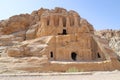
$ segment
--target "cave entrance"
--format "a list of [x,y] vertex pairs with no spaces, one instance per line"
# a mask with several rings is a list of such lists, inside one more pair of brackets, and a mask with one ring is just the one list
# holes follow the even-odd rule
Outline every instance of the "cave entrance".
[[76,61],[77,54],[74,52],[72,52],[71,55],[72,60]]
[[97,56],[99,58],[101,58],[101,56],[98,51]]
[[53,57],[53,52],[50,52],[50,57],[53,58],[54,56]]
[[66,28],[65,30],[64,28],[62,34],[65,35],[67,34]]

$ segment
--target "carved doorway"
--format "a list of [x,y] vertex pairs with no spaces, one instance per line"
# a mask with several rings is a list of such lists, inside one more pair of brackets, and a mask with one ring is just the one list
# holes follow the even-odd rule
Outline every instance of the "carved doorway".
[[53,52],[50,52],[50,57],[53,58]]
[[75,52],[72,52],[71,55],[72,60],[75,61],[76,61],[77,55]]
[[61,34],[66,35],[67,33],[66,29],[63,29],[63,33]]

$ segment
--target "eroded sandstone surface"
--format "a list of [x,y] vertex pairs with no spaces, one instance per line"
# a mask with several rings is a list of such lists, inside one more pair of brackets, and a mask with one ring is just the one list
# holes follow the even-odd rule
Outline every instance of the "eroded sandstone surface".
[[0,21],[0,53],[1,57],[0,60],[0,64],[4,66],[0,68],[2,70],[14,71],[15,70],[36,72],[38,71],[42,72],[57,71],[64,72],[71,68],[75,68],[79,71],[83,70],[85,71],[106,70],[111,70],[120,69],[120,64],[118,58],[118,57],[114,52],[108,45],[108,41],[95,35],[94,34],[94,29],[92,25],[86,20],[85,19],[80,17],[80,15],[76,12],[72,10],[68,11],[65,9],[56,7],[56,8],[51,10],[42,8],[36,11],[34,11],[30,14],[22,14],[13,16],[6,20],[4,20]]
[[118,55],[120,56],[120,30],[116,30],[109,29],[105,30],[96,31],[96,35],[100,36],[100,37],[108,40],[109,44],[109,45],[117,54]]

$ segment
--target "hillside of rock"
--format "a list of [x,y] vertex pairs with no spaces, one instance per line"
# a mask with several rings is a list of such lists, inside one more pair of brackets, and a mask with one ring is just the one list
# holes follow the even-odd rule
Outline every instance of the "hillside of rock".
[[96,33],[96,35],[100,36],[100,37],[108,40],[110,48],[111,47],[120,57],[120,30],[116,30],[109,29],[105,30],[102,30],[94,32]]
[[[120,69],[120,65],[118,57],[114,52],[109,46],[114,45],[116,46],[114,42],[112,42],[119,38],[115,38],[114,40],[111,39],[113,35],[120,36],[119,31],[115,33],[113,33],[110,31],[107,33],[96,32],[96,35],[94,33],[94,29],[92,25],[85,19],[80,16],[77,12],[72,10],[68,11],[66,9],[57,7],[54,9],[46,9],[42,8],[38,10],[34,11],[30,14],[22,14],[13,16],[6,20],[1,20],[0,23],[0,66],[0,73],[5,72],[12,72],[17,70],[19,73],[19,70],[25,72],[23,71],[34,72],[65,72],[71,68],[75,68],[79,71],[83,70],[86,71],[98,71],[98,70],[102,71]],[[111,44],[107,45],[109,41]],[[98,34],[99,36],[95,36]]]
[[[78,13],[72,10],[68,11],[66,9],[62,8],[60,8],[56,7],[56,8],[51,10],[42,8],[38,10],[34,11],[30,14],[22,14],[13,16],[6,20],[1,20],[0,23],[0,50],[1,56],[5,56],[8,54],[8,56],[15,56],[14,52],[19,56],[30,56],[35,55],[39,51],[44,47],[46,43],[44,40],[44,39],[46,40],[48,39],[49,41],[49,37],[43,37],[46,36],[57,35],[57,34],[61,35],[64,33],[61,33],[63,29],[61,28],[64,27],[64,28],[67,26],[84,26],[79,29],[79,32],[88,32],[93,33],[94,30],[93,29],[92,25],[87,22],[88,21],[80,17]],[[69,27],[68,33],[73,33],[77,30],[75,28]],[[37,43],[31,44],[31,41],[29,41],[34,39],[38,39],[33,41],[37,41]],[[34,49],[34,48],[34,46],[38,46],[39,47],[38,50]],[[15,47],[13,51],[13,47],[11,50],[11,46],[14,47]],[[16,48],[19,47],[20,47],[20,49]],[[41,49],[39,49],[40,47],[41,45]],[[42,43],[42,45],[39,44]],[[44,38],[39,38],[42,37]],[[27,45],[30,44],[32,45]],[[66,31],[65,29],[64,31]],[[6,52],[7,54],[5,54]]]

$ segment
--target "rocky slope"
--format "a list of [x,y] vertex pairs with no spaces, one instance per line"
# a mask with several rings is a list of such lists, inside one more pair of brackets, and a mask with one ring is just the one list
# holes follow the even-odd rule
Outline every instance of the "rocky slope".
[[[55,8],[55,10],[50,11],[49,9],[45,9],[41,8],[41,9],[34,11],[30,14],[22,14],[13,16],[6,20],[1,20],[0,23],[0,50],[1,56],[5,56],[4,52],[5,54],[6,52],[5,53],[6,49],[14,45],[15,46],[20,44],[20,42],[24,42],[23,41],[37,38],[39,32],[37,32],[41,29],[40,25],[41,27],[41,17],[50,13],[51,12],[66,12],[66,10],[61,8]],[[40,41],[36,41],[39,42],[45,42],[41,40],[38,40]],[[18,51],[17,47],[15,51]],[[26,45],[28,44],[26,43],[25,43]],[[23,49],[20,50],[23,51]]]
[[102,38],[107,39],[109,43],[109,45],[120,57],[120,30],[116,30],[108,29],[107,30],[103,30],[97,31],[94,33]]
[[[64,72],[70,68],[76,68],[80,71],[82,68],[86,71],[103,70],[111,70],[120,69],[120,64],[117,56],[111,49],[108,45],[108,41],[104,39],[102,39],[94,34],[94,29],[92,25],[86,20],[80,17],[78,13],[72,10],[68,11],[66,9],[57,7],[57,8],[51,10],[42,8],[36,11],[34,11],[30,14],[22,14],[13,16],[6,20],[1,20],[0,23],[0,56],[1,54],[0,61],[0,73],[5,72],[12,72],[17,70],[33,72],[42,71],[40,72],[57,71],[62,71]],[[107,38],[110,43],[111,36],[115,35],[111,33],[106,35],[98,32],[96,34],[102,35],[101,37],[104,35],[104,38]],[[115,44],[111,44],[109,45],[113,45]],[[117,35],[118,36],[120,35],[114,34]]]
[[[60,8],[56,7],[56,8],[51,10],[42,8],[38,10],[34,11],[30,14],[22,14],[13,16],[6,20],[4,20],[0,21],[0,50],[1,56],[10,56],[14,57],[27,56],[40,56],[42,55],[38,55],[47,45],[51,35],[61,35],[64,33],[61,33],[63,29],[61,28],[68,26],[72,26],[71,28],[69,27],[69,33],[73,33],[77,30],[73,27],[76,26],[84,26],[79,28],[80,32],[88,32],[93,33],[94,30],[91,24],[87,22],[88,21],[80,17],[78,13],[72,10],[68,11],[66,9],[62,8]],[[64,31],[66,31],[65,28]],[[47,36],[49,37],[44,37]],[[12,49],[11,47],[12,45]]]

